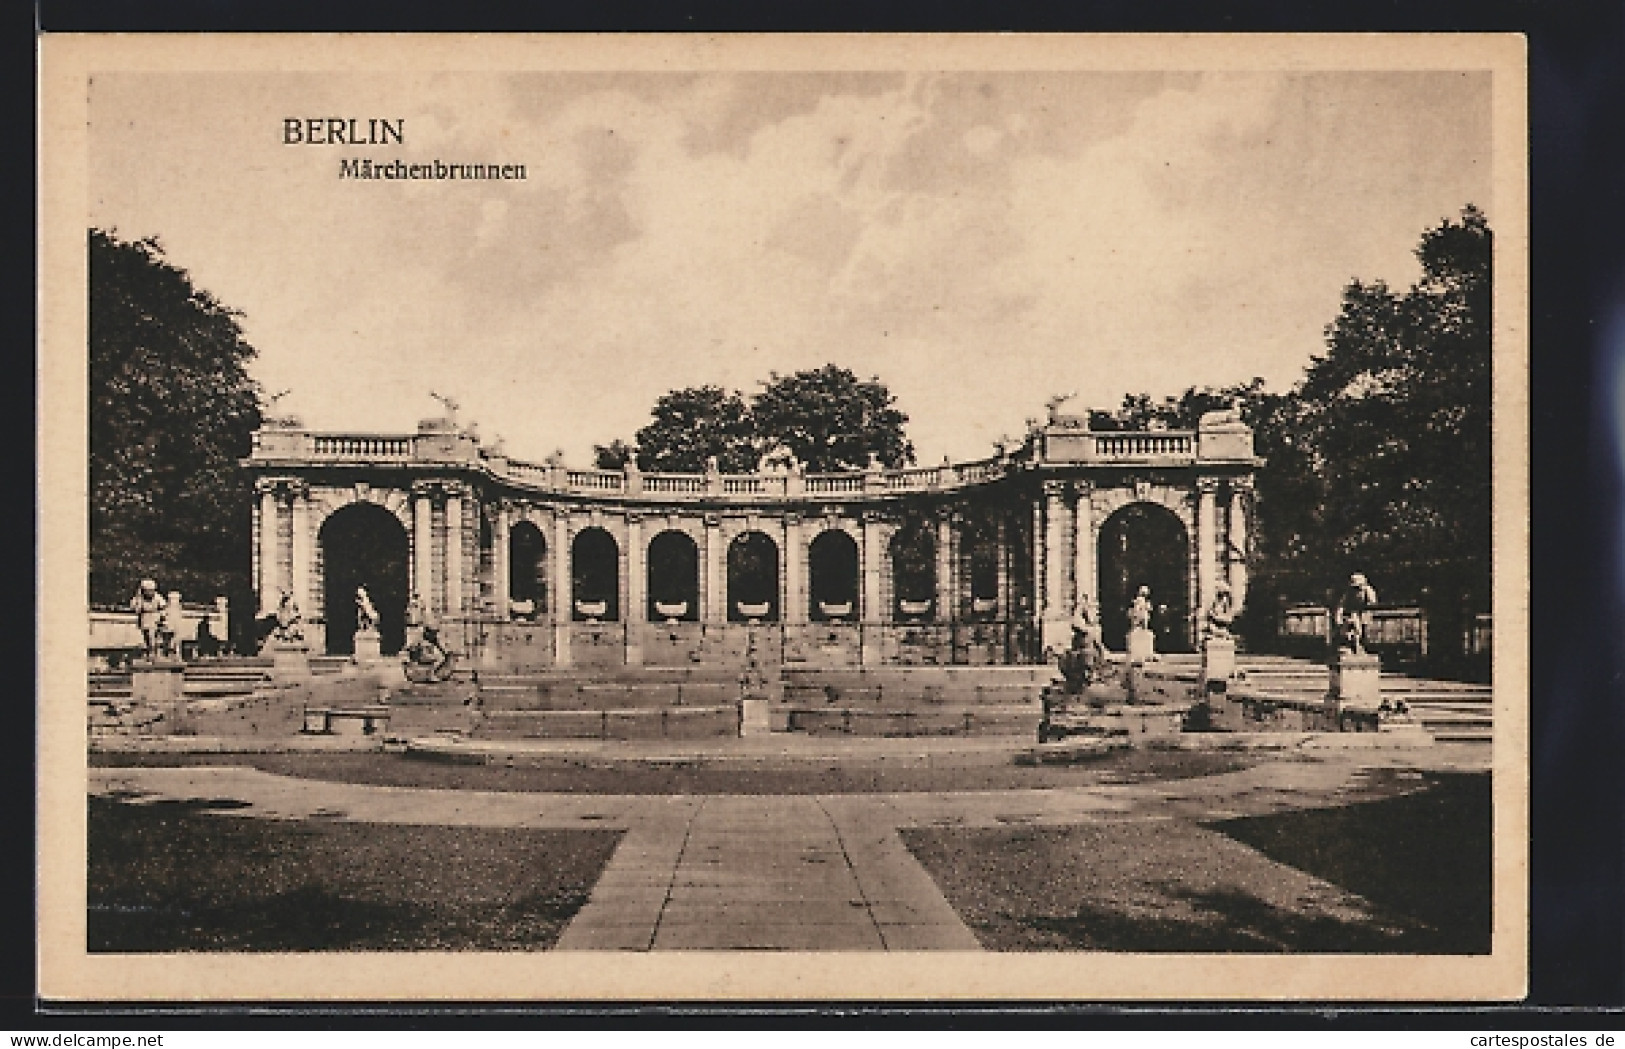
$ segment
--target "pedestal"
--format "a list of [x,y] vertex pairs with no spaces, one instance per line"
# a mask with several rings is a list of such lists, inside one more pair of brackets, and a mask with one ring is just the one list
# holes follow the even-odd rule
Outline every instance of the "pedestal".
[[746,698],[741,701],[740,736],[762,735],[772,730],[768,700],[760,698]]
[[884,662],[883,647],[883,627],[877,623],[863,623],[860,628],[860,663],[864,666],[879,666]]
[[268,646],[272,656],[273,666],[273,678],[279,682],[307,680],[310,676],[308,645],[303,642],[273,641]]
[[1041,652],[1064,652],[1070,645],[1071,641],[1072,622],[1068,619],[1046,619],[1041,622],[1040,627]]
[[184,666],[178,660],[158,659],[151,662],[139,661],[132,665],[132,700],[136,705],[158,706],[179,704],[184,696]]
[[1325,702],[1327,716],[1337,725],[1342,726],[1344,708],[1355,707],[1374,712],[1381,702],[1380,671],[1380,660],[1376,655],[1338,651],[1329,663],[1329,687]]
[[1128,635],[1128,659],[1130,663],[1144,663],[1154,657],[1154,634],[1149,628],[1131,628]]
[[354,653],[352,661],[358,664],[377,662],[382,658],[380,634],[375,630],[358,630],[354,635]]
[[1231,637],[1210,636],[1203,641],[1203,649],[1202,672],[1207,691],[1226,691],[1228,680],[1235,674],[1235,640]]

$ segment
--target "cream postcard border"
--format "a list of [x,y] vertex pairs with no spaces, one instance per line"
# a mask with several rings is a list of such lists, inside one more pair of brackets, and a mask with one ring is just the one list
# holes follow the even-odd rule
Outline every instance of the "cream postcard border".
[[[1526,44],[1519,35],[916,35],[792,36],[248,35],[51,35],[40,38],[40,185],[39,488],[38,874],[39,992],[51,999],[114,1000],[976,999],[1083,1000],[1509,1000],[1525,995],[1528,934],[1528,266]],[[88,76],[98,71],[414,71],[672,70],[1488,70],[1492,75],[1495,245],[1494,476],[1494,953],[1477,957],[1316,955],[685,953],[499,953],[89,955],[86,943],[85,566],[87,562],[86,281]]]

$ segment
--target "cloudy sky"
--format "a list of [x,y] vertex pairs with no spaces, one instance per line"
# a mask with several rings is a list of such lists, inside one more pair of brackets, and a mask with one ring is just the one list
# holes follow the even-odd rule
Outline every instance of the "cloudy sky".
[[[633,435],[662,391],[708,382],[752,392],[769,375],[834,362],[883,379],[896,394],[922,462],[983,457],[999,434],[1018,433],[1051,394],[1077,391],[1080,404],[1114,406],[1125,392],[1165,393],[1259,376],[1284,389],[1302,373],[1351,278],[1410,284],[1418,234],[1473,201],[1497,219],[1491,192],[1489,75],[1457,72],[1222,73],[1068,72],[1064,73],[830,74],[98,74],[91,85],[90,221],[128,238],[158,235],[172,260],[243,316],[260,381],[313,428],[405,432],[436,409],[428,390],[455,395],[486,438],[502,434],[512,455],[538,460],[557,447],[584,466],[593,443]],[[526,165],[526,181],[382,183],[340,180],[340,157]],[[361,148],[283,145],[284,117],[404,118],[404,146]]]

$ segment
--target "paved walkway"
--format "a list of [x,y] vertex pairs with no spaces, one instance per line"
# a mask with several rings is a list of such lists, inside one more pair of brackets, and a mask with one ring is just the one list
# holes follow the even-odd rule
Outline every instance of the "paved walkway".
[[902,842],[898,828],[913,826],[1063,825],[1109,820],[1222,818],[1342,804],[1361,795],[1369,764],[1412,764],[1405,754],[1332,754],[1319,761],[1270,761],[1236,772],[1202,778],[1060,789],[886,794],[658,796],[488,792],[385,787],[292,778],[240,767],[92,768],[88,779],[91,794],[143,800],[219,801],[225,814],[254,817],[445,825],[619,829],[624,835],[584,906],[557,943],[560,949],[977,950],[979,944]]

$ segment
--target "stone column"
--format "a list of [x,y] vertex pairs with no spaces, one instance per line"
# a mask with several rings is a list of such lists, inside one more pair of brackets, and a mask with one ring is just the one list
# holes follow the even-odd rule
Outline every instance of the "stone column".
[[511,525],[512,505],[504,500],[496,504],[493,524],[492,593],[498,619],[505,620],[509,617],[511,594]]
[[645,550],[642,537],[641,514],[629,512],[626,516],[625,577],[625,602],[622,609],[622,614],[625,642],[625,661],[627,665],[638,665],[642,663],[641,644],[644,628],[648,620],[646,593]]
[[937,622],[946,624],[954,621],[956,608],[956,584],[954,569],[955,563],[953,547],[953,518],[951,510],[943,508],[938,512],[936,534],[936,597],[935,618]]
[[1248,534],[1245,503],[1245,493],[1251,488],[1251,479],[1236,478],[1231,481],[1230,486],[1228,561],[1228,582],[1231,593],[1233,610],[1239,612],[1245,601],[1248,582],[1248,573],[1246,559],[1248,551]]
[[1197,608],[1193,610],[1197,637],[1201,634],[1200,626],[1213,599],[1217,576],[1216,553],[1217,530],[1216,513],[1216,494],[1218,483],[1217,478],[1203,477],[1197,479],[1198,501],[1197,524]]
[[281,580],[279,570],[278,515],[277,484],[272,480],[262,478],[255,484],[260,496],[258,547],[258,580],[259,614],[263,616],[274,612],[280,599]]
[[1064,500],[1064,482],[1052,481],[1044,483],[1043,517],[1044,523],[1041,561],[1044,571],[1041,581],[1041,647],[1063,650],[1069,641],[1069,609],[1071,596],[1068,592],[1068,565],[1073,560],[1066,544],[1067,515]]
[[703,565],[702,621],[708,624],[726,623],[725,568],[726,553],[723,547],[719,515],[707,514],[704,519],[705,528],[704,535],[705,541],[701,553]]
[[781,619],[787,623],[800,624],[808,621],[809,601],[805,572],[805,554],[803,546],[801,520],[799,514],[791,512],[784,515],[783,574],[783,595],[781,607]]
[[1077,497],[1074,513],[1073,545],[1074,561],[1074,585],[1073,606],[1075,613],[1097,602],[1097,560],[1098,553],[1094,530],[1091,482],[1083,481],[1074,485]]
[[[292,587],[295,599],[308,623],[315,618],[314,612],[321,607],[312,586],[314,563],[313,530],[310,518],[309,486],[300,481],[291,487],[290,501],[292,518],[291,561]],[[326,620],[326,609],[322,618]]]
[[997,608],[995,613],[998,621],[1009,622],[1011,608],[1010,591],[1011,587],[1010,554],[1008,539],[1009,532],[1006,518],[1001,511],[997,519],[995,531],[995,561],[997,574],[996,591]]
[[882,592],[883,533],[881,517],[875,511],[864,511],[862,515],[862,548],[860,552],[861,576],[861,607],[859,620],[861,633],[861,664],[866,665],[879,665],[883,659],[882,624],[892,619],[884,604]]
[[462,486],[448,487],[445,503],[445,550],[444,554],[445,604],[448,617],[461,615],[465,612],[462,588],[463,579],[462,534]]
[[552,613],[555,635],[555,665],[565,666],[571,664],[570,635],[574,603],[570,556],[570,532],[567,514],[562,509],[554,511],[552,535],[549,546],[552,560]]
[[411,590],[419,599],[426,613],[434,611],[438,605],[437,597],[433,583],[433,558],[432,541],[433,537],[431,488],[424,483],[413,486],[412,569]]

